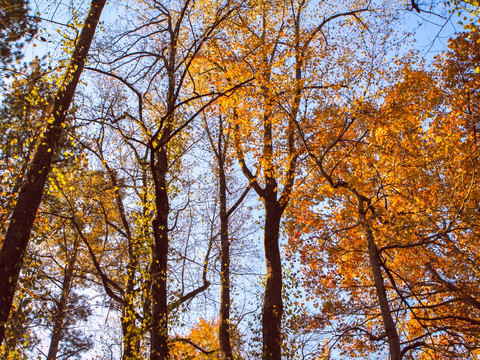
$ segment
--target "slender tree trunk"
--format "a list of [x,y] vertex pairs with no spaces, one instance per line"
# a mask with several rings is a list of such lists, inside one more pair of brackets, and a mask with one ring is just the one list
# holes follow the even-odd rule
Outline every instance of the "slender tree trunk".
[[68,110],[70,106],[81,74],[106,0],[92,0],[91,7],[86,19],[65,75],[63,84],[55,96],[45,130],[42,136],[42,141],[36,149],[19,194],[5,237],[0,255],[0,345],[3,341],[5,334],[5,325],[10,313],[16,286],[33,225],[42,197],[47,178],[50,171],[53,159],[56,153]]
[[122,307],[122,319],[121,319],[123,346],[123,351],[122,360],[136,360],[138,356],[139,336],[138,328],[136,326],[136,311],[134,303],[135,295],[135,279],[138,262],[136,248],[127,216],[124,204],[124,197],[121,190],[121,186],[118,181],[116,171],[112,170],[105,161],[105,167],[109,175],[115,190],[115,200],[117,208],[125,234],[128,247],[128,263],[126,267],[127,272],[127,276],[125,284],[125,296],[124,294],[125,303]]
[[137,360],[137,350],[139,342],[139,336],[135,322],[136,322],[134,301],[135,295],[135,280],[136,268],[138,261],[135,253],[135,249],[133,245],[130,230],[127,231],[128,240],[129,262],[127,265],[127,275],[125,293],[125,300],[126,304],[122,306],[122,320],[121,318],[123,341],[123,353],[122,360]]
[[127,305],[122,308],[122,316],[121,323],[122,329],[123,347],[123,351],[122,360],[133,360],[137,359],[136,355],[138,339],[138,335],[134,332],[135,326],[134,309],[132,301],[132,297],[129,298],[129,294],[126,293],[126,297]]
[[[296,156],[294,157],[293,136],[289,136],[289,152],[291,156],[287,171],[287,179],[281,195],[278,199],[278,186],[274,176],[273,146],[272,137],[272,123],[270,115],[269,99],[265,96],[267,105],[264,117],[264,137],[263,156],[265,180],[265,189],[261,188],[256,179],[246,165],[243,153],[237,137],[236,144],[237,155],[242,170],[261,199],[265,207],[264,240],[264,244],[266,267],[266,282],[262,315],[262,336],[263,340],[262,353],[262,360],[281,360],[281,323],[283,312],[282,289],[283,284],[281,259],[279,243],[281,218],[288,203],[294,179]],[[288,129],[293,129],[290,125]]]
[[399,360],[402,358],[399,337],[392,315],[388,300],[384,281],[381,268],[381,258],[374,240],[373,232],[366,218],[366,211],[364,207],[364,200],[357,192],[356,196],[357,198],[358,212],[367,241],[369,258],[374,278],[374,282],[381,312],[383,322],[389,345],[390,356],[391,360]]
[[[226,179],[224,167],[224,155],[221,148],[221,143],[219,143],[218,155],[219,169],[219,186],[220,208],[220,230],[221,252],[221,290],[220,299],[219,330],[219,339],[221,356],[223,360],[233,360],[231,343],[230,322],[230,247],[228,225],[229,218],[227,212],[227,196]],[[222,135],[220,130],[220,139]]]
[[168,216],[170,212],[167,185],[168,157],[165,145],[157,153],[156,159],[153,159],[152,173],[154,178],[155,190],[156,217],[153,223],[154,238],[153,251],[152,255],[153,259],[151,272],[152,274],[152,316],[151,339],[151,360],[168,360],[168,323],[167,282],[168,240]]
[[[154,182],[155,194],[156,217],[153,222],[154,243],[153,247],[151,275],[152,279],[152,288],[151,292],[152,300],[151,355],[151,360],[168,360],[169,355],[168,342],[168,306],[167,279],[169,242],[168,235],[168,219],[170,210],[167,178],[169,161],[168,152],[168,142],[173,130],[173,123],[177,96],[176,71],[176,60],[179,23],[170,33],[169,54],[165,61],[168,80],[168,86],[166,102],[166,114],[162,120],[163,124],[158,130],[159,138],[152,138],[150,168]],[[187,1],[183,6],[189,6]],[[157,142],[162,145],[153,145]]]
[[136,329],[135,322],[135,308],[134,304],[135,290],[135,276],[137,260],[133,254],[130,254],[129,259],[129,263],[127,266],[127,277],[125,293],[125,299],[126,303],[122,308],[122,320],[121,318],[123,341],[123,353],[122,360],[137,360],[137,351],[139,339],[139,334],[134,330]]
[[63,337],[63,332],[67,308],[74,275],[74,267],[77,256],[78,247],[80,240],[76,238],[73,253],[70,257],[65,272],[62,287],[62,291],[60,299],[57,304],[57,308],[55,313],[53,330],[48,353],[47,360],[56,360],[59,348],[59,344]]

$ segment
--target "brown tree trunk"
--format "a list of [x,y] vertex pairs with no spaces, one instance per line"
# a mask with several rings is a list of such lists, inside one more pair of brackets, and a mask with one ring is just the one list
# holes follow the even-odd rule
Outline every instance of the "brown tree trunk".
[[228,225],[229,217],[227,211],[227,194],[226,179],[224,165],[224,154],[222,151],[221,139],[222,133],[222,127],[220,127],[218,155],[217,153],[219,168],[219,187],[220,209],[220,231],[221,253],[221,291],[220,298],[219,329],[219,339],[221,356],[223,360],[233,360],[231,343],[230,322],[230,247]]
[[51,168],[52,162],[57,150],[67,112],[70,106],[92,42],[106,0],[92,0],[91,7],[86,19],[65,75],[63,83],[55,97],[45,130],[42,136],[42,141],[36,149],[19,194],[5,237],[0,255],[0,345],[3,341],[5,334],[5,325],[10,313],[16,286],[33,225],[42,197],[47,178]]
[[379,252],[374,240],[373,233],[366,217],[366,211],[364,206],[365,200],[361,195],[355,192],[357,198],[358,212],[367,241],[369,258],[374,278],[374,282],[378,299],[385,331],[389,345],[390,359],[393,360],[400,360],[402,356],[399,337],[392,315],[388,300],[384,281],[381,268],[382,264]]
[[122,360],[132,360],[136,359],[137,344],[138,342],[137,336],[134,331],[132,331],[135,327],[135,321],[133,317],[133,307],[127,297],[128,306],[124,306],[122,309],[122,317],[121,321],[122,333],[123,351]]
[[[262,311],[262,337],[263,341],[262,356],[263,360],[281,360],[281,323],[283,312],[282,287],[283,282],[281,260],[279,244],[280,226],[281,218],[287,202],[287,199],[282,199],[283,206],[281,206],[278,198],[278,186],[275,176],[273,154],[273,130],[272,117],[273,101],[265,84],[264,87],[264,121],[263,144],[263,155],[265,163],[264,173],[265,175],[265,187],[263,193],[263,201],[265,208],[264,245],[266,268],[266,281],[263,308]],[[270,77],[269,73],[266,77],[266,80]]]
[[56,360],[59,348],[59,344],[63,337],[63,331],[70,292],[73,281],[74,273],[74,267],[77,255],[78,247],[80,240],[76,238],[73,253],[70,257],[65,272],[62,287],[62,291],[60,299],[57,304],[54,320],[54,325],[47,358],[47,360]]
[[[154,238],[151,273],[152,285],[151,292],[152,308],[151,347],[150,360],[168,360],[169,355],[168,342],[168,306],[167,279],[169,242],[168,235],[168,219],[170,210],[167,177],[169,171],[168,143],[173,130],[177,96],[176,71],[176,61],[178,34],[180,27],[178,23],[174,30],[170,33],[169,54],[164,63],[168,79],[168,86],[166,102],[166,113],[160,122],[161,126],[151,140],[151,147],[150,168],[154,182],[156,215],[152,225]],[[188,0],[184,5],[184,11],[188,6]],[[154,145],[158,141],[159,145]]]
[[136,360],[138,355],[137,355],[139,343],[139,336],[135,322],[136,320],[134,300],[135,296],[135,281],[136,267],[138,262],[136,256],[134,247],[132,243],[133,240],[129,231],[127,230],[129,258],[127,266],[127,275],[125,293],[124,299],[126,300],[122,307],[122,317],[121,321],[123,344],[123,353],[122,360]]
[[266,283],[262,313],[262,360],[281,360],[281,323],[283,312],[282,287],[283,285],[281,260],[279,243],[281,218],[289,200],[294,181],[296,158],[294,146],[293,126],[290,120],[287,130],[288,138],[288,151],[290,158],[288,162],[286,173],[286,179],[281,196],[278,198],[278,186],[275,176],[273,153],[272,101],[265,85],[264,90],[265,106],[264,110],[263,153],[265,188],[261,188],[256,179],[246,165],[242,149],[238,140],[238,133],[236,133],[236,144],[237,156],[242,170],[249,180],[251,185],[263,201],[265,208],[264,239],[264,244],[266,267]]
[[168,250],[169,246],[168,239],[168,216],[170,211],[168,193],[167,187],[168,157],[165,146],[157,152],[152,154],[152,174],[154,179],[155,191],[156,217],[153,222],[154,243],[153,247],[151,275],[152,277],[152,287],[151,291],[152,303],[151,351],[150,360],[168,360],[168,318],[167,287],[167,272]]
[[109,167],[105,161],[105,167],[109,175],[115,190],[115,200],[117,208],[125,234],[128,246],[128,263],[126,267],[127,272],[127,276],[125,284],[125,293],[124,298],[125,302],[122,306],[122,316],[121,321],[122,331],[123,351],[122,360],[136,360],[138,356],[139,336],[136,325],[136,311],[134,303],[135,295],[135,279],[138,263],[137,252],[129,222],[127,216],[124,204],[124,198],[117,177],[117,173]]
[[[125,294],[125,303],[122,307],[122,320],[121,318],[123,345],[123,353],[122,360],[137,360],[137,351],[139,343],[139,335],[136,331],[135,320],[136,319],[135,314],[136,310],[134,305],[135,289],[135,277],[137,260],[135,255],[131,254],[129,256],[129,263],[127,266],[127,276]],[[131,243],[129,243],[129,248],[131,247]]]
[[167,178],[168,170],[168,161],[167,144],[172,131],[176,95],[175,70],[176,38],[172,38],[170,42],[170,53],[166,65],[168,78],[167,111],[165,118],[164,128],[158,130],[161,134],[158,140],[161,144],[158,148],[154,145],[156,139],[152,139],[150,167],[154,183],[156,215],[152,225],[154,238],[151,273],[152,283],[151,293],[152,303],[151,349],[150,360],[168,360],[169,355],[168,342],[168,306],[167,279],[169,242],[168,235],[168,219],[170,210]]
[[279,243],[280,222],[283,211],[275,199],[269,200],[266,196],[265,203],[265,214],[264,243],[266,266],[266,282],[262,314],[263,360],[277,360],[281,359],[281,323],[283,311],[282,288],[282,270]]

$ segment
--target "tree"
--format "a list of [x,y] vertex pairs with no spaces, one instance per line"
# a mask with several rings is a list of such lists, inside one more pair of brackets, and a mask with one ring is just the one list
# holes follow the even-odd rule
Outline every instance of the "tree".
[[[45,206],[32,229],[35,246],[28,247],[25,254],[28,268],[21,272],[19,290],[14,299],[14,314],[7,324],[8,341],[4,344],[5,357],[13,356],[16,347],[19,357],[22,340],[24,345],[22,351],[32,351],[39,342],[38,328],[44,326],[49,327],[54,325],[49,319],[55,319],[57,329],[62,327],[64,322],[76,323],[75,315],[83,312],[73,310],[81,308],[69,301],[74,275],[73,268],[75,261],[66,261],[71,265],[65,265],[69,270],[65,272],[62,290],[64,294],[61,301],[57,301],[56,284],[62,284],[62,271],[58,270],[65,258],[61,255],[68,246],[67,236],[60,241],[56,235],[60,230],[56,227],[65,228],[53,219],[42,212],[46,211]],[[3,101],[2,108],[2,140],[2,167],[4,171],[2,199],[2,215],[6,224],[14,206],[14,200],[22,183],[22,179],[25,175],[29,159],[39,141],[39,136],[42,130],[42,119],[48,111],[48,103],[53,86],[47,80],[50,76],[39,59],[34,59],[31,65],[32,69],[30,75],[25,68],[25,75],[18,73],[10,88],[10,92]],[[69,114],[64,131],[70,135],[61,138],[60,145],[65,152],[57,157],[53,173],[74,173],[72,158],[79,155],[78,151],[69,139],[74,133],[71,122],[71,114]],[[64,331],[58,330],[54,336],[57,350],[59,341],[65,338],[66,331],[70,331],[68,338],[72,343],[71,350],[76,351],[73,341],[81,339],[68,328]],[[52,249],[56,247],[58,258],[54,260],[40,243],[41,238],[46,238]],[[51,203],[53,198],[50,194],[51,189],[47,187],[47,203]],[[53,303],[56,303],[58,311],[52,311]],[[68,304],[70,316],[64,313]],[[65,247],[61,247],[62,240],[65,240]],[[52,261],[41,261],[42,257]],[[4,235],[6,229],[1,229]],[[82,313],[88,315],[88,310]]]
[[[261,200],[265,209],[264,240],[266,275],[265,293],[262,313],[263,359],[281,359],[282,279],[282,265],[280,253],[280,226],[283,214],[289,202],[293,188],[298,157],[302,151],[296,133],[295,122],[302,118],[304,110],[308,108],[308,89],[322,89],[322,85],[315,84],[316,80],[310,70],[310,61],[322,59],[325,46],[319,45],[320,34],[336,19],[357,17],[368,8],[354,5],[341,10],[329,8],[318,23],[309,24],[306,18],[316,12],[308,2],[263,2],[238,15],[233,43],[240,43],[244,45],[221,48],[222,55],[219,67],[226,78],[238,77],[238,73],[250,75],[255,78],[254,86],[247,87],[237,95],[237,103],[233,105],[230,116],[235,126],[235,142],[238,159],[243,172]],[[231,64],[233,59],[237,60],[237,64]],[[256,168],[255,172],[251,170],[252,166]]]
[[40,204],[47,177],[62,134],[62,128],[65,122],[67,112],[73,99],[74,93],[84,66],[95,31],[97,25],[106,0],[92,0],[91,7],[76,45],[69,65],[64,76],[64,81],[53,101],[51,110],[46,119],[46,128],[42,135],[45,141],[40,143],[33,154],[29,168],[25,177],[25,181],[20,188],[18,198],[5,236],[0,254],[0,287],[4,290],[0,296],[0,343],[4,341],[5,325],[11,308],[16,285],[22,264],[24,255],[38,208]]
[[[451,50],[427,65],[404,51],[406,42],[398,22],[406,6],[425,13],[422,4],[390,1],[324,2],[301,0],[192,0],[115,2],[119,17],[105,17],[104,31],[89,51],[105,0],[93,0],[69,64],[35,60],[28,75],[16,74],[11,84],[4,86],[0,116],[0,160],[1,180],[0,325],[6,325],[1,357],[32,356],[40,335],[51,334],[48,359],[81,355],[92,343],[73,325],[83,325],[93,309],[80,294],[95,294],[111,321],[102,334],[107,358],[137,359],[202,358],[324,359],[331,358],[467,358],[479,354],[478,239],[478,36],[476,30],[451,40]],[[54,81],[43,81],[53,67],[64,74]],[[70,28],[82,27],[70,6]],[[60,30],[63,46],[70,42]],[[89,75],[78,82],[84,67]]]
[[[475,297],[470,296],[468,281],[462,276],[463,293],[446,277],[452,279],[458,275],[446,275],[450,267],[445,249],[453,249],[453,254],[460,255],[464,240],[476,241],[466,234],[473,231],[472,226],[459,223],[473,194],[470,183],[475,181],[475,173],[470,167],[477,151],[472,146],[472,127],[459,120],[456,108],[461,95],[450,96],[450,90],[441,91],[432,74],[421,70],[413,70],[407,65],[399,70],[397,84],[386,87],[377,108],[373,100],[361,103],[353,112],[345,111],[345,122],[332,127],[336,133],[330,142],[308,130],[303,138],[320,176],[326,180],[327,188],[317,184],[316,190],[320,197],[308,195],[304,197],[308,208],[295,209],[314,233],[304,236],[296,231],[294,246],[300,246],[303,260],[308,263],[308,282],[321,279],[318,294],[322,295],[324,316],[313,317],[314,327],[325,328],[332,317],[342,317],[336,330],[343,347],[346,354],[365,356],[378,348],[373,344],[388,340],[390,357],[400,359],[408,357],[411,351],[421,358],[445,351],[454,356],[468,356],[478,341],[475,337]],[[337,122],[336,107],[318,113],[318,120]],[[453,263],[467,265],[460,272],[471,278],[476,277],[464,260],[456,258]],[[327,211],[317,212],[319,201],[323,201],[330,206]],[[469,73],[474,74],[474,66],[470,62]],[[471,114],[466,106],[461,113]],[[467,167],[456,170],[459,163]],[[450,89],[446,83],[442,89]],[[452,293],[444,293],[448,287]],[[465,305],[471,309],[465,312]],[[462,188],[466,191],[451,190]],[[308,239],[303,242],[298,237]]]
[[[143,138],[136,143],[144,146],[147,159],[145,166],[148,172],[149,184],[153,192],[153,210],[154,216],[151,227],[153,237],[151,270],[151,314],[150,325],[151,359],[166,359],[168,355],[168,344],[169,312],[206,289],[210,284],[203,275],[203,284],[168,305],[168,257],[170,245],[169,235],[172,229],[169,225],[171,215],[169,178],[171,174],[171,165],[176,160],[173,156],[175,150],[172,141],[209,105],[225,94],[232,92],[242,84],[233,85],[230,89],[199,94],[194,91],[197,79],[191,71],[191,65],[202,50],[205,43],[218,27],[231,13],[236,6],[227,2],[212,3],[207,21],[200,21],[195,11],[199,5],[188,0],[172,4],[172,9],[156,2],[149,9],[155,12],[154,21],[141,22],[137,29],[119,36],[143,37],[149,38],[149,42],[135,43],[114,60],[110,61],[109,65],[118,69],[125,67],[125,76],[100,69],[96,71],[112,76],[129,88],[138,99],[138,115],[128,117],[142,133]],[[145,95],[135,88],[144,82],[152,91]],[[132,73],[129,67],[131,62],[136,62],[141,71]],[[153,56],[160,46],[162,56]],[[148,104],[148,112],[143,109],[143,103]],[[182,48],[187,49],[185,53],[179,53]],[[165,76],[159,81],[159,73]],[[114,43],[119,43],[117,38]]]
[[[145,275],[150,263],[148,258],[151,236],[147,219],[151,211],[151,201],[147,200],[148,183],[145,167],[145,161],[136,150],[128,153],[135,155],[131,158],[134,167],[130,168],[121,160],[123,168],[116,168],[115,153],[112,153],[111,145],[116,145],[115,151],[121,147],[127,147],[127,152],[134,148],[132,142],[129,142],[127,132],[121,125],[128,125],[117,118],[112,120],[118,127],[111,128],[106,124],[107,119],[102,119],[97,136],[78,140],[101,167],[85,174],[86,179],[83,187],[88,190],[84,201],[89,207],[89,222],[76,210],[75,199],[70,199],[71,220],[87,248],[94,269],[94,273],[106,294],[120,311],[123,340],[122,359],[131,359],[144,356],[145,352],[141,345],[149,326],[150,317],[149,310],[150,302],[149,297],[150,277]],[[96,110],[101,112],[104,107],[113,106],[106,99],[102,99],[101,108]],[[103,246],[107,241],[111,244],[107,249]],[[113,100],[116,106],[121,104]],[[115,244],[110,239],[112,238],[116,239]],[[104,94],[111,95],[105,90]],[[135,203],[136,207],[128,204]]]
[[[240,206],[250,190],[249,185],[229,208],[227,178],[227,158],[233,139],[233,128],[232,124],[225,124],[225,120],[222,113],[224,108],[220,107],[219,112],[216,117],[218,118],[218,127],[216,130],[216,138],[214,138],[213,130],[209,128],[209,124],[205,121],[206,129],[211,148],[215,158],[218,181],[218,186],[220,233],[220,284],[221,282],[220,297],[219,326],[218,332],[219,336],[219,348],[222,360],[233,360],[232,343],[232,321],[230,313],[231,301],[231,280],[230,276],[231,264],[231,253],[230,246],[231,240],[230,219],[235,210]],[[214,111],[206,111],[206,114],[213,115]],[[223,127],[227,125],[226,129]]]

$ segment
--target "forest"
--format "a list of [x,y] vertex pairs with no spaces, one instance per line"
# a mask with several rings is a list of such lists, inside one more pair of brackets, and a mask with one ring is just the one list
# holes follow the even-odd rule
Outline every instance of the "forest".
[[0,0],[0,360],[40,359],[265,360],[389,359],[394,360],[480,359],[480,2],[471,0]]

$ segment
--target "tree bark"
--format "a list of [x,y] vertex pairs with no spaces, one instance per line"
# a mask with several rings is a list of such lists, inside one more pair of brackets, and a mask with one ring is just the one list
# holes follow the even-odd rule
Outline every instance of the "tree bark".
[[372,230],[368,223],[366,216],[366,211],[364,205],[365,200],[355,191],[357,199],[358,212],[367,241],[369,258],[374,278],[374,282],[381,312],[383,322],[389,345],[390,359],[393,360],[400,360],[402,356],[399,337],[392,315],[389,304],[381,268],[382,266],[382,262],[374,238]]
[[263,345],[262,356],[264,360],[277,360],[281,359],[281,323],[283,312],[282,287],[282,270],[279,244],[280,222],[283,210],[275,199],[265,198],[265,218],[264,241],[266,268],[266,281],[263,308],[262,311],[262,329]]
[[[168,219],[170,210],[167,178],[169,161],[167,149],[169,138],[172,132],[176,98],[176,74],[175,63],[177,40],[173,35],[170,40],[168,60],[165,65],[167,70],[168,82],[167,107],[163,127],[159,129],[159,139],[152,138],[150,168],[154,182],[156,217],[152,223],[154,239],[151,271],[152,281],[152,288],[151,292],[152,306],[151,349],[150,360],[167,360],[169,356],[168,341],[168,306],[167,279],[169,242],[168,235]],[[157,139],[160,144],[158,148],[155,144]]]
[[47,360],[56,360],[59,348],[59,344],[63,337],[63,331],[68,303],[68,298],[69,298],[74,276],[74,266],[76,261],[78,248],[80,240],[76,238],[74,245],[73,253],[70,257],[66,268],[62,285],[62,290],[60,299],[57,304],[57,308],[55,314],[53,330],[48,353]]
[[122,193],[116,172],[109,167],[105,161],[105,167],[108,173],[113,186],[115,190],[115,202],[125,234],[128,246],[128,262],[126,267],[127,273],[125,284],[125,294],[124,296],[125,302],[122,306],[122,317],[121,321],[122,331],[123,351],[122,360],[134,360],[138,358],[139,336],[138,331],[136,331],[136,311],[134,301],[136,293],[135,286],[135,278],[138,264],[137,251],[129,222],[127,218],[124,202],[124,197]]
[[219,168],[219,187],[220,209],[220,231],[221,253],[221,291],[220,298],[219,329],[219,338],[221,357],[224,360],[233,360],[231,343],[230,322],[230,247],[228,225],[229,218],[227,210],[227,194],[226,179],[224,165],[224,153],[222,149],[221,137],[223,128],[220,126],[218,153],[217,155]]
[[153,222],[154,241],[152,258],[153,258],[151,271],[152,281],[152,288],[151,292],[152,302],[151,352],[151,360],[168,360],[168,318],[167,287],[167,274],[168,250],[169,246],[168,237],[168,217],[170,209],[167,186],[168,158],[167,152],[165,146],[156,153],[152,153],[152,174],[154,179],[155,191],[156,217]]
[[[264,300],[262,312],[262,359],[267,360],[281,360],[281,323],[283,312],[282,288],[283,284],[281,260],[279,244],[280,226],[281,217],[288,201],[290,190],[290,185],[284,185],[284,194],[278,200],[278,184],[275,178],[273,147],[273,101],[266,84],[263,88],[264,104],[264,112],[263,119],[264,123],[263,138],[263,156],[265,163],[264,173],[265,179],[265,186],[262,199],[265,207],[264,242],[266,277]],[[289,173],[294,166],[291,162],[286,173]],[[289,140],[289,156],[293,149]],[[270,68],[265,78],[270,79]],[[287,130],[291,129],[290,125]]]
[[281,196],[278,198],[278,186],[275,176],[273,153],[273,135],[272,117],[273,101],[268,93],[268,88],[264,86],[264,97],[265,103],[264,107],[263,152],[265,187],[261,188],[255,177],[247,167],[241,146],[239,141],[238,128],[236,130],[235,137],[237,156],[242,170],[252,186],[262,200],[265,207],[264,242],[266,269],[266,283],[262,313],[262,360],[281,360],[281,323],[283,312],[282,288],[283,284],[281,259],[279,243],[281,218],[285,209],[288,204],[295,176],[295,168],[297,156],[295,155],[293,125],[291,119],[287,127],[288,151],[289,159],[286,172],[286,179]]
[[0,345],[3,341],[5,336],[5,325],[11,310],[16,286],[33,225],[42,197],[48,175],[50,171],[53,159],[56,153],[68,110],[70,106],[92,42],[106,0],[92,0],[91,6],[64,77],[64,80],[54,99],[45,130],[42,135],[42,140],[35,152],[19,194],[5,237],[0,255],[0,309]]

